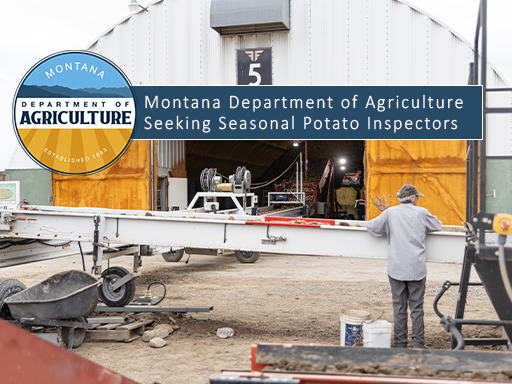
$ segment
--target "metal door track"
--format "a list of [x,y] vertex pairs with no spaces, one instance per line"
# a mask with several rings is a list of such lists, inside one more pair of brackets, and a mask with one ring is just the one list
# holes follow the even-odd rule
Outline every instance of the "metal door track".
[[150,306],[134,306],[114,307],[110,307],[102,305],[98,305],[95,310],[95,312],[104,313],[120,313],[131,312],[135,313],[148,312],[169,312],[173,313],[202,312],[209,312],[213,310],[213,306],[209,307],[172,307]]

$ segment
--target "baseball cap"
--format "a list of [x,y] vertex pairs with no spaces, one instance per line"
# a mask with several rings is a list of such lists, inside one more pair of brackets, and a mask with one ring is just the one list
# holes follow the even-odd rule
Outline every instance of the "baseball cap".
[[401,187],[399,191],[398,190],[397,195],[399,198],[403,198],[414,195],[423,197],[424,195],[418,192],[417,188],[414,185],[406,184],[405,185]]

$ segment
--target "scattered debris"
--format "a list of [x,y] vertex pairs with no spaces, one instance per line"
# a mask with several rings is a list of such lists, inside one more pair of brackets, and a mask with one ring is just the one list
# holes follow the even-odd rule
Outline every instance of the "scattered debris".
[[155,327],[155,329],[149,331],[145,331],[142,337],[142,341],[149,342],[151,339],[156,338],[161,338],[163,339],[167,337],[171,333],[172,333],[173,329],[171,326],[167,326],[164,324],[160,324],[166,326],[164,327]]
[[220,338],[228,338],[232,337],[234,333],[233,329],[229,328],[220,328],[218,329],[217,330],[217,336]]
[[154,327],[154,330],[158,330],[163,329],[168,331],[170,335],[174,330],[173,326],[169,324],[165,324],[165,323],[163,324],[159,324]]

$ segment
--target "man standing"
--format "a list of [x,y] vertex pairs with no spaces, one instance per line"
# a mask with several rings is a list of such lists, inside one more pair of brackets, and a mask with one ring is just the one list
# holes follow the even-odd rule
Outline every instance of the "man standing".
[[424,315],[423,308],[426,278],[425,243],[427,232],[441,230],[442,223],[426,209],[417,206],[420,197],[425,196],[419,193],[414,185],[406,184],[398,191],[397,195],[401,204],[387,209],[376,218],[368,222],[367,230],[373,237],[380,237],[387,236],[389,245],[387,270],[392,294],[394,318],[394,337],[395,347],[407,347],[408,336],[407,321],[407,309],[408,303],[411,312],[413,348],[425,348],[424,321]]

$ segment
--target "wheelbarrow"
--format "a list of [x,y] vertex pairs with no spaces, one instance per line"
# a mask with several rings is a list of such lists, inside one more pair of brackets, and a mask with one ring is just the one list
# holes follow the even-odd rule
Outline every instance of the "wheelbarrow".
[[12,318],[17,321],[23,326],[30,326],[56,327],[63,343],[69,350],[80,345],[85,337],[86,330],[93,326],[87,323],[86,318],[95,310],[98,300],[97,286],[100,281],[86,272],[72,270],[56,274],[42,282],[5,299],[4,302],[9,308]]

